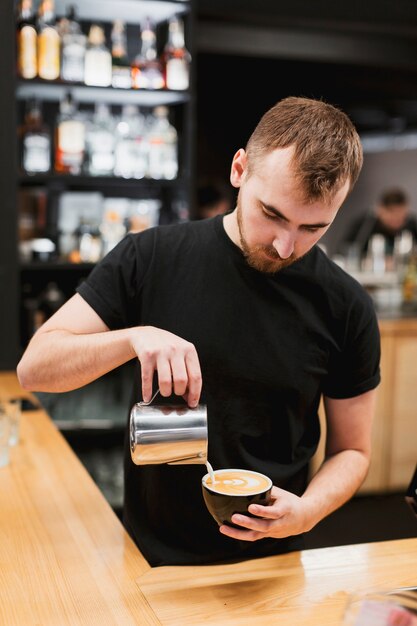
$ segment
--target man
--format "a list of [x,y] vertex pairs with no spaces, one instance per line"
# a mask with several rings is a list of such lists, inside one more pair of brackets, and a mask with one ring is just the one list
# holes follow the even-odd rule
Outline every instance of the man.
[[[177,402],[180,395],[193,408],[201,398],[208,405],[209,459],[215,468],[249,468],[271,476],[274,500],[270,507],[251,506],[249,511],[258,517],[234,516],[241,529],[216,526],[204,505],[201,493],[202,466],[134,466],[126,445],[124,524],[151,565],[207,563],[249,558],[302,548],[302,534],[352,496],[362,482],[369,466],[371,421],[379,375],[379,333],[371,301],[362,288],[324,255],[316,244],[329,227],[358,175],[363,161],[359,138],[347,115],[323,102],[300,98],[287,98],[265,113],[246,146],[235,153],[231,169],[231,184],[240,190],[235,211],[212,219],[153,229],[128,237],[97,266],[75,295],[36,333],[18,367],[19,378],[26,390],[65,391],[84,385],[130,359],[137,359],[137,375],[131,401],[149,400],[158,386],[166,402]],[[326,411],[327,431],[326,460],[307,487],[308,466],[319,439],[318,405],[323,393]]]
[[385,241],[385,252],[386,256],[392,256],[394,252],[394,246],[396,237],[407,231],[410,233],[410,243],[417,244],[417,220],[411,213],[411,209],[409,199],[403,190],[398,188],[391,188],[385,190],[378,199],[374,212],[362,215],[353,222],[348,232],[344,243],[355,243],[361,255],[365,255],[368,251],[369,243],[374,234],[383,235]]

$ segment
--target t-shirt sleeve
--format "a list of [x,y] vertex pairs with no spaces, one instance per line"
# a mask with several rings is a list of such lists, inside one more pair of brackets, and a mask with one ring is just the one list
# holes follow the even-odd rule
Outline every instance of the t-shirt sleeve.
[[365,293],[359,298],[355,299],[349,311],[347,318],[342,346],[332,351],[329,362],[328,374],[323,387],[324,396],[337,399],[343,399],[357,396],[377,387],[381,380],[380,371],[380,336],[377,318],[371,298]]
[[138,313],[140,309],[140,298],[141,288],[147,269],[147,264],[141,251],[140,238],[136,235],[128,235],[111,251],[96,266],[85,281],[78,286],[77,291],[111,330],[129,327],[138,323]]

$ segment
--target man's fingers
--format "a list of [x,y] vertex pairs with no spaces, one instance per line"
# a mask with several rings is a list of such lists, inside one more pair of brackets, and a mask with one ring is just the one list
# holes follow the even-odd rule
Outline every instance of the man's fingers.
[[[159,391],[163,397],[169,397],[172,393],[185,398],[191,408],[197,406],[201,395],[202,383],[201,370],[196,350],[193,344],[158,329],[148,329],[147,342],[144,341],[137,352],[142,367],[142,394],[144,401],[149,402],[152,396],[153,373],[157,370]],[[155,335],[155,342],[151,341]]]
[[259,532],[263,534],[269,531],[273,522],[270,520],[266,520],[258,518],[255,518],[239,514],[235,514],[231,518],[232,522],[246,529],[255,531]]
[[183,356],[176,356],[172,359],[171,364],[172,376],[174,387],[174,393],[177,395],[182,396],[185,394],[188,384],[188,375],[186,367]]
[[268,506],[259,505],[255,504],[251,504],[248,508],[248,511],[252,514],[264,518],[272,519],[274,520],[282,518],[285,514],[284,512],[272,505]]
[[141,367],[142,389],[142,397],[144,402],[148,402],[152,399],[153,377],[155,367],[152,359],[145,357],[140,359]]
[[157,361],[158,383],[161,396],[165,397],[169,397],[172,393],[172,375],[170,363],[165,357],[159,357]]
[[186,354],[185,363],[188,375],[188,385],[187,402],[190,407],[196,407],[200,399],[202,384],[202,378],[200,365],[198,357],[194,347]]
[[248,541],[255,541],[264,537],[264,534],[255,531],[243,530],[245,529],[240,530],[226,525],[222,525],[219,529],[221,533],[231,538],[239,540]]

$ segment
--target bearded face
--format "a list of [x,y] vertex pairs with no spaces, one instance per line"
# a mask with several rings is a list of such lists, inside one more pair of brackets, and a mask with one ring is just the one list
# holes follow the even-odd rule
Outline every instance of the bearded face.
[[237,200],[237,220],[239,232],[241,248],[248,264],[253,268],[263,273],[274,273],[292,264],[298,258],[293,252],[287,259],[282,259],[276,249],[272,246],[257,244],[249,245],[244,232],[241,192],[239,189]]
[[292,147],[273,150],[267,154],[249,171],[245,150],[241,149],[234,156],[231,172],[231,182],[234,187],[239,189],[236,210],[224,218],[228,233],[233,242],[240,247],[249,265],[260,272],[273,274],[289,266],[309,252],[325,233],[333,221],[349,189],[349,180],[345,181],[333,195],[325,198],[311,200],[307,198],[299,179],[294,172]]

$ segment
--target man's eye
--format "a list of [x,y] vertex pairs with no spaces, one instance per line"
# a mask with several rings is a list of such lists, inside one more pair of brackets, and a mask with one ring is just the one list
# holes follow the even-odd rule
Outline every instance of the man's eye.
[[267,219],[275,220],[279,219],[278,216],[272,213],[267,212],[264,208],[262,211],[264,215]]
[[314,233],[318,232],[320,228],[318,227],[304,227],[305,231],[309,232],[310,233]]

